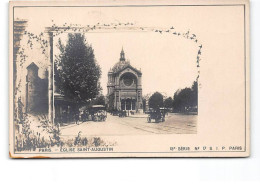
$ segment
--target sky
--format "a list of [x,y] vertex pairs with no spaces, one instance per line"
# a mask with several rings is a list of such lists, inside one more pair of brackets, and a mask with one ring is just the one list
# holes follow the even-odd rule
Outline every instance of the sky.
[[[127,60],[128,58],[132,66],[142,71],[142,81],[143,95],[150,94],[158,91],[167,96],[173,96],[176,90],[186,87],[190,87],[197,76],[196,58],[198,45],[191,41],[174,35],[165,33],[161,34],[153,31],[110,31],[90,32],[85,34],[87,41],[93,47],[96,59],[102,70],[102,75],[100,80],[104,96],[107,92],[107,73],[119,59],[120,52],[123,46]],[[137,26],[162,29],[174,26],[176,31],[185,32],[189,30],[192,32],[193,28],[191,24],[184,20],[189,18],[181,15],[185,13],[183,10],[172,8],[156,8],[152,7],[148,8],[99,8],[101,7],[93,8],[87,7],[85,8],[48,8],[48,12],[46,8],[19,8],[15,9],[15,18],[24,19],[28,20],[28,25],[27,30],[37,34],[44,31],[45,27],[52,25],[52,24],[61,25],[65,23],[80,24],[83,26],[91,25],[99,23],[102,24],[123,22],[121,23],[132,22]],[[40,53],[36,43],[34,49],[25,51],[29,57],[25,64],[28,65],[33,61],[40,67],[39,74],[43,78],[44,69],[49,64]],[[67,36],[63,34],[53,40],[55,46],[59,37],[63,37],[64,42]],[[198,17],[189,17],[195,26],[195,24],[201,15]],[[58,53],[57,47],[54,47],[54,53]],[[23,44],[26,45],[26,39],[24,36]],[[23,73],[27,72],[24,69]],[[187,11],[194,11],[193,9]]]
[[[109,69],[113,67],[115,63],[119,61],[120,53],[123,46],[125,54],[127,60],[129,60],[132,66],[142,71],[142,80],[143,94],[150,94],[158,91],[167,96],[172,96],[177,89],[191,86],[193,81],[196,79],[197,73],[196,62],[193,61],[196,59],[196,49],[189,41],[175,37],[171,35],[163,35],[152,32],[111,32],[107,33],[91,33],[85,34],[88,43],[90,43],[94,50],[95,57],[102,70],[102,74],[100,82],[103,89],[103,94],[107,94],[107,74]],[[66,40],[67,34],[62,34],[63,42],[66,43]],[[54,39],[56,44],[59,37]],[[57,47],[54,53],[58,54]]]

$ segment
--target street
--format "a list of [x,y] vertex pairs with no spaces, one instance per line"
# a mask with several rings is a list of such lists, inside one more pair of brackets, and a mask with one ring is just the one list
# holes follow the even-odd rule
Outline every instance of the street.
[[92,121],[82,122],[81,121],[79,125],[73,124],[67,126],[61,127],[61,136],[77,136],[80,131],[82,136],[106,136],[129,135],[133,135],[156,134],[197,134],[197,115],[189,115],[177,114],[169,113],[166,117],[165,122],[154,123],[154,120],[150,123],[147,122],[147,114],[136,115],[132,115],[128,117],[123,117],[121,118],[117,116],[113,116],[108,113],[107,118],[105,122],[94,122]]

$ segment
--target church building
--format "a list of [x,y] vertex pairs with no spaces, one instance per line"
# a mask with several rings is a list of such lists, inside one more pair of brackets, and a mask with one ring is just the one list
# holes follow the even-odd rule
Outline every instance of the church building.
[[141,71],[131,66],[130,61],[125,59],[125,54],[123,48],[120,54],[120,58],[119,60],[108,73],[107,93],[108,101],[108,107],[109,109],[120,110],[128,110],[136,112],[142,112],[143,110],[142,97],[142,85],[141,81],[142,79],[142,75]]

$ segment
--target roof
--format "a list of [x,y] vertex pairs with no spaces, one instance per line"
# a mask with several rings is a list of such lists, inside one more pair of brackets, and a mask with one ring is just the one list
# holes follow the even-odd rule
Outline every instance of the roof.
[[128,67],[135,71],[139,74],[141,74],[141,71],[135,68],[130,65],[130,61],[129,60],[125,60],[125,54],[123,48],[123,46],[120,54],[120,58],[118,62],[114,65],[112,69],[110,69],[108,73],[114,73],[114,74],[122,71],[126,68],[128,68]]
[[106,107],[103,105],[92,105],[91,107],[95,108],[100,107]]
[[65,102],[72,103],[76,103],[74,100],[66,98],[64,95],[58,93],[54,93],[54,98],[55,102]]
[[126,65],[124,65],[122,66],[117,68],[114,70],[113,71],[114,74],[119,73],[126,69],[126,68],[130,68],[136,72],[137,73],[141,75],[143,73],[141,71],[137,69],[130,65],[130,63]]
[[114,73],[116,73],[120,70],[127,67],[129,64],[130,66],[130,62],[128,61],[120,61],[118,62],[113,66],[112,71]]
[[35,69],[39,69],[39,68],[33,61],[31,64],[27,66],[27,69],[31,69],[29,68]]

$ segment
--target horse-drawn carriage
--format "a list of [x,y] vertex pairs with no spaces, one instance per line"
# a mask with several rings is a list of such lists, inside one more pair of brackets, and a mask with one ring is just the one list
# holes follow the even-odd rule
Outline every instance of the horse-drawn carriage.
[[112,112],[111,110],[111,115],[116,116],[122,117],[126,117],[127,115],[127,111],[119,110],[113,110]]
[[119,111],[117,110],[114,110],[110,111],[110,114],[113,116],[118,116],[119,115]]
[[121,117],[126,117],[127,116],[127,112],[126,111],[122,111],[122,110],[118,112],[118,116]]
[[92,106],[88,108],[85,106],[80,109],[80,118],[79,118],[82,122],[89,121],[105,121],[107,117],[106,109],[105,106],[101,105],[92,105]]
[[164,122],[165,120],[165,109],[163,108],[159,108],[161,109],[151,110],[148,112],[147,122],[150,123],[153,121],[151,120],[155,120],[156,123],[160,122]]
[[107,114],[105,106],[101,105],[94,105],[89,108],[89,112],[93,121],[105,121],[107,117]]

